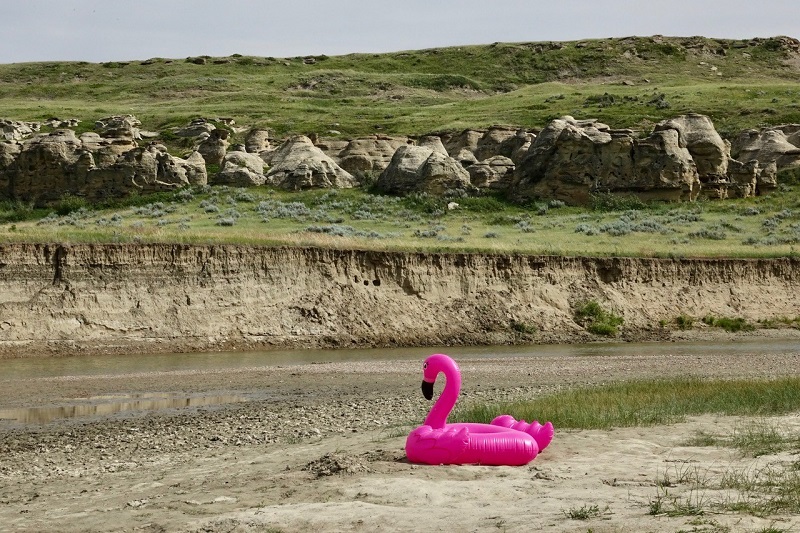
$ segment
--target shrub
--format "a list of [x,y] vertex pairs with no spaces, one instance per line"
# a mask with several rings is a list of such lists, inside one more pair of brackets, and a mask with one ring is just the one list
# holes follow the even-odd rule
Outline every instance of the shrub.
[[615,336],[617,333],[617,328],[625,322],[622,317],[604,309],[595,300],[590,300],[579,305],[575,312],[575,320],[589,331],[594,334],[606,336]]
[[537,329],[535,325],[527,324],[528,323],[512,320],[510,324],[512,329],[517,332],[523,334],[527,334],[531,335],[537,333]]
[[694,321],[693,317],[683,314],[682,314],[675,318],[675,323],[679,329],[684,330],[692,329]]

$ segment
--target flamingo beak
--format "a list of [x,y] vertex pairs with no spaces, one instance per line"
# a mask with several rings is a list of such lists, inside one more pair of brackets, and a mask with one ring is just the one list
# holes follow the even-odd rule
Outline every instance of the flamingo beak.
[[434,383],[423,380],[421,386],[422,391],[423,395],[427,400],[431,400],[433,396],[434,390]]

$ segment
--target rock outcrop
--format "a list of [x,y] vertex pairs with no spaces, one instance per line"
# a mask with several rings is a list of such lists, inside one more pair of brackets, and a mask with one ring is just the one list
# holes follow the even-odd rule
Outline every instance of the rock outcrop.
[[3,119],[0,119],[0,140],[13,141],[23,140],[41,129],[41,124],[34,122],[27,122]]
[[388,167],[395,152],[399,147],[410,143],[409,138],[380,136],[376,135],[352,140],[347,143],[344,149],[339,152],[337,156],[339,164],[344,170],[356,176],[371,172],[381,172]]
[[219,128],[211,131],[197,146],[197,150],[202,156],[206,163],[210,165],[221,165],[230,144],[228,140],[230,134],[228,130]]
[[655,132],[648,138],[641,140],[635,139],[629,130],[613,130],[606,125],[593,120],[579,120],[566,116],[551,122],[536,138],[525,157],[516,170],[516,177],[510,193],[517,201],[528,201],[535,198],[555,198],[574,205],[588,203],[595,192],[626,192],[650,199],[685,200],[694,199],[699,189],[699,182],[696,167],[688,150],[680,145],[678,131],[673,129]]
[[515,254],[411,253],[307,248],[218,245],[144,244],[96,245],[0,244],[0,332],[0,351],[53,350],[60,354],[89,349],[105,353],[114,348],[136,346],[136,350],[173,351],[182,346],[200,350],[225,346],[320,347],[453,345],[531,342],[531,337],[515,333],[514,323],[531,324],[538,330],[534,342],[556,342],[562,334],[589,341],[592,337],[574,321],[574,304],[591,300],[610,305],[625,319],[624,330],[652,335],[660,321],[673,321],[678,312],[693,316],[735,316],[750,321],[800,315],[796,290],[800,283],[800,262],[797,258],[729,259],[551,257]]
[[675,130],[678,134],[679,146],[687,148],[697,168],[699,180],[702,184],[708,181],[722,180],[726,179],[730,149],[716,131],[709,117],[698,114],[688,114],[660,122],[654,127],[654,132],[666,130]]
[[220,185],[227,185],[239,187],[244,187],[262,185],[267,181],[264,173],[266,165],[262,158],[258,155],[240,151],[233,151],[227,153],[223,159],[220,171],[213,177],[213,184]]
[[404,145],[396,150],[388,167],[382,172],[377,181],[376,187],[383,192],[402,195],[416,192],[441,195],[448,191],[472,189],[469,174],[460,163],[448,155],[440,139],[437,137],[424,139],[422,146]]
[[514,163],[510,158],[498,155],[473,164],[467,167],[472,185],[480,189],[484,189],[499,192],[506,192],[510,187],[513,181],[515,167]]
[[794,124],[763,128],[759,130],[748,130],[740,134],[733,140],[731,148],[731,155],[741,162],[758,161],[759,165],[764,166],[774,161],[778,169],[800,167],[800,125]]
[[343,169],[320,149],[306,136],[296,136],[286,140],[279,149],[269,155],[268,162],[271,166],[266,176],[266,183],[278,187],[289,190],[299,190],[311,188],[351,188],[358,184],[356,179],[348,172]]
[[83,197],[93,201],[124,196],[134,191],[153,192],[194,184],[205,184],[207,179],[204,161],[196,152],[185,159],[170,156],[163,145],[153,144],[145,148],[139,147],[130,136],[130,130],[115,128],[103,131],[112,137],[102,137],[96,133],[83,133],[79,139],[72,130],[60,129],[47,134],[39,134],[21,143],[4,143],[0,153],[0,193],[5,192],[7,197],[43,205],[57,201],[67,194]]

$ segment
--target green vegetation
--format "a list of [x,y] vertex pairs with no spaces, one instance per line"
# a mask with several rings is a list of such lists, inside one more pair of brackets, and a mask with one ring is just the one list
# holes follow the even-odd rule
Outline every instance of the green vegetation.
[[567,114],[582,118],[593,117],[616,127],[650,128],[657,121],[690,111],[710,115],[719,131],[728,134],[763,124],[800,122],[800,72],[795,65],[796,56],[779,39],[723,40],[702,38],[633,37],[557,43],[504,43],[376,54],[279,58],[234,55],[227,57],[154,58],[146,60],[95,64],[83,62],[49,62],[0,65],[0,116],[20,120],[44,120],[54,117],[82,119],[81,128],[91,129],[94,120],[107,115],[133,113],[148,130],[166,132],[196,117],[232,117],[238,125],[269,127],[277,134],[337,131],[346,136],[376,133],[413,135],[436,131],[483,127],[498,123],[538,129],[552,118]]
[[[457,199],[459,209],[447,210],[449,198],[418,194],[402,198],[368,193],[362,189],[289,192],[262,187],[246,189],[216,186],[118,199],[90,206],[81,198],[68,196],[50,209],[39,209],[23,202],[0,201],[0,242],[145,242],[275,244],[427,251],[469,251],[577,256],[709,257],[794,257],[800,238],[800,199],[796,187],[785,187],[783,191],[767,197],[681,205],[656,203],[623,210],[569,208],[552,202],[515,205],[496,195]],[[725,239],[707,239],[695,236],[701,228],[710,226],[722,228],[728,233]],[[608,316],[605,321],[590,320],[610,335],[618,325]],[[734,319],[713,323],[720,327],[737,327]],[[798,326],[788,318],[781,324]],[[581,318],[588,327],[591,316]],[[740,330],[749,326],[741,321]]]
[[733,318],[729,317],[720,317],[718,318],[708,315],[702,319],[704,323],[710,326],[723,328],[725,330],[729,332],[751,331],[755,329],[754,325],[748,323],[744,318],[738,317]]
[[[334,57],[320,56],[281,59],[249,56],[164,58],[102,64],[54,62],[0,65],[0,117],[22,120],[45,120],[53,116],[82,119],[78,132],[92,130],[94,121],[106,115],[133,113],[173,151],[183,156],[190,144],[172,131],[197,117],[232,117],[238,126],[229,141],[241,143],[247,127],[268,127],[277,138],[293,132],[344,138],[375,133],[412,135],[484,127],[501,122],[535,130],[561,114],[597,118],[611,125],[649,131],[655,122],[687,112],[707,113],[724,135],[767,124],[800,122],[800,76],[796,54],[779,39],[723,40],[701,38],[632,37],[561,43],[513,43]],[[794,257],[800,238],[800,180],[796,172],[782,172],[780,189],[770,196],[720,202],[701,200],[692,204],[646,203],[632,196],[597,195],[588,209],[571,208],[554,201],[515,205],[496,195],[454,198],[413,195],[403,199],[369,194],[374,175],[366,176],[362,190],[289,193],[259,187],[243,192],[223,187],[139,196],[92,205],[77,197],[66,197],[51,209],[39,209],[21,202],[0,201],[0,242],[146,242],[276,244],[429,251],[469,251],[561,255],[672,257]],[[619,324],[592,320],[597,334],[613,335]],[[523,325],[510,325],[516,332],[531,334]],[[461,207],[448,211],[447,202],[456,201]]]
[[529,401],[492,405],[473,405],[457,409],[455,417],[458,421],[489,422],[498,415],[507,413],[526,420],[551,420],[556,427],[564,429],[609,429],[615,427],[645,426],[680,422],[688,416],[710,413],[729,415],[769,416],[800,410],[800,378],[791,377],[766,381],[731,380],[727,381],[706,381],[698,379],[684,379],[624,382],[601,386],[568,390]]
[[617,333],[617,329],[624,321],[622,317],[606,310],[599,305],[596,301],[590,300],[579,305],[575,312],[575,320],[592,333],[605,336],[615,336]]
[[[549,420],[560,430],[577,429],[609,430],[616,427],[649,426],[682,422],[689,416],[711,414],[756,417],[735,427],[731,434],[699,433],[683,446],[722,446],[736,448],[745,458],[784,453],[796,454],[800,447],[800,436],[770,421],[769,416],[796,412],[800,407],[800,377],[790,377],[772,380],[720,380],[682,379],[637,381],[566,390],[528,401],[491,405],[483,404],[458,407],[453,421],[488,422],[500,414],[508,413],[517,418]],[[800,461],[787,462],[780,458],[742,469],[730,468],[720,474],[701,469],[691,462],[676,461],[657,474],[654,481],[655,493],[647,507],[647,514],[692,517],[695,525],[713,525],[713,519],[704,517],[721,512],[732,512],[764,517],[785,513],[800,514]],[[577,520],[587,520],[603,514],[597,505],[584,505],[563,511],[566,517]]]

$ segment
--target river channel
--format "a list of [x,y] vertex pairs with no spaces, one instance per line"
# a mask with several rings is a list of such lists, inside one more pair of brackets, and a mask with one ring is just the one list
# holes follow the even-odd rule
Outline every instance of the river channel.
[[[409,368],[431,353],[442,352],[450,354],[463,365],[482,360],[559,361],[564,369],[573,361],[602,368],[608,361],[631,360],[636,366],[666,359],[681,361],[720,357],[739,362],[773,360],[779,367],[783,356],[788,357],[784,371],[791,373],[800,349],[800,339],[758,339],[716,342],[630,343],[605,343],[573,345],[489,346],[447,348],[441,347],[345,350],[311,350],[120,355],[54,358],[50,357],[0,360],[0,426],[39,425],[66,419],[92,419],[157,411],[205,408],[255,400],[271,399],[277,401],[289,393],[310,394],[297,388],[289,390],[279,387],[285,380],[275,378],[274,372],[279,370],[292,377],[311,372],[317,367],[341,364],[389,366],[404,361]],[[314,386],[324,387],[336,380],[332,378]],[[679,367],[671,373],[680,374]]]

